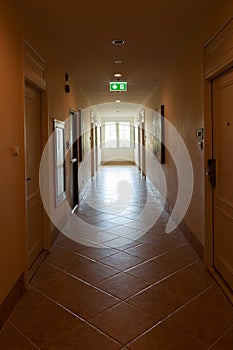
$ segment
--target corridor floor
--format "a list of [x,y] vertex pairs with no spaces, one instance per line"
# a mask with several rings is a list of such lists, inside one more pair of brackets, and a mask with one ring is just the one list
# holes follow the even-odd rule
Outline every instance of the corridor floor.
[[71,217],[79,217],[79,226],[75,225],[75,221],[68,222],[64,229],[72,240],[63,234],[59,236],[51,251],[32,280],[29,288],[22,297],[0,333],[0,350],[31,350],[36,349],[63,350],[96,350],[133,349],[144,350],[191,349],[196,350],[207,349],[220,350],[233,348],[233,308],[207,271],[178,228],[171,233],[164,233],[169,216],[163,209],[163,200],[148,180],[142,180],[135,166],[106,166],[101,168],[95,180],[90,180],[83,191],[83,197],[79,207]]

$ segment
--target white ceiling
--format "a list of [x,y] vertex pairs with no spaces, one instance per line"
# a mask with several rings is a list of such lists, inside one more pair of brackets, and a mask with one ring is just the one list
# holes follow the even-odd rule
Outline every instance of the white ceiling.
[[[143,104],[146,99],[161,79],[170,65],[174,63],[176,58],[197,28],[202,17],[209,9],[217,4],[219,0],[120,0],[116,1],[108,0],[70,0],[66,1],[48,0],[33,1],[29,0],[14,0],[32,23],[37,29],[40,36],[50,43],[51,47],[64,62],[71,77],[71,84],[78,84],[90,105],[95,105],[97,112],[103,115],[114,115],[116,108],[114,101],[119,98],[118,94],[109,91],[109,81],[114,81],[114,73],[122,73],[122,81],[128,81],[128,91],[120,94],[120,101],[138,104]],[[120,105],[120,114],[129,115],[136,113],[138,107],[134,105]],[[120,47],[112,44],[113,39],[125,39],[125,45]],[[115,60],[121,60],[122,64],[116,64]],[[106,105],[96,106],[104,103],[114,103]]]
[[97,117],[102,118],[120,118],[125,117],[129,118],[138,116],[140,111],[142,108],[142,106],[137,104],[123,102],[119,103],[113,102],[115,103],[106,103],[93,106],[92,109],[96,115]]

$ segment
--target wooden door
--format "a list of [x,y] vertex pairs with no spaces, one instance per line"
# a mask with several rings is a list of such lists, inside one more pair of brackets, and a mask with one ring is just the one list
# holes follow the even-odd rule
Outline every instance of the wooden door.
[[98,157],[98,129],[96,125],[95,127],[95,170],[97,173],[98,169],[99,160]]
[[146,178],[146,148],[145,131],[145,124],[143,121],[142,126],[142,132],[141,136],[142,146],[141,150],[142,150],[141,160],[142,176]]
[[41,95],[39,90],[30,85],[26,85],[25,90],[25,112],[26,134],[26,177],[27,191],[26,195],[27,207],[27,231],[28,253],[28,263],[29,269],[40,254],[43,248],[43,218],[42,205],[39,187],[39,170],[42,148],[41,125]]
[[94,137],[94,125],[95,124],[91,123],[91,134],[90,139],[91,155],[91,176],[94,177],[95,175],[95,155],[94,146],[95,142]]
[[141,141],[141,129],[139,124],[138,129],[138,170],[141,171],[141,143],[140,145]]
[[79,199],[78,180],[78,138],[77,129],[78,125],[77,114],[72,112],[70,112],[70,141],[71,145],[70,152],[70,195],[71,209],[75,209],[79,203]]
[[233,289],[233,186],[232,182],[233,176],[233,72],[232,70],[213,81],[213,158],[216,159],[216,185],[213,190],[214,206],[214,266],[231,288]]

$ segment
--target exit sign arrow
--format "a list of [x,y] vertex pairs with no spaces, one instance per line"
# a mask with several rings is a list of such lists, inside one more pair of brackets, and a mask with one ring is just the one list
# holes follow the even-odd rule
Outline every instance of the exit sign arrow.
[[109,85],[110,91],[127,91],[127,82],[110,82]]

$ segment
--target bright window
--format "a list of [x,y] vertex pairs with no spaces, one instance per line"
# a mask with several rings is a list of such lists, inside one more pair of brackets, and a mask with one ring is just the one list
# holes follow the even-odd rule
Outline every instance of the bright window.
[[114,121],[115,122],[105,122],[104,125],[103,146],[105,148],[129,148],[133,147],[133,127],[131,127],[131,125],[130,121],[122,121],[118,122]]
[[119,122],[119,147],[122,148],[130,148],[131,134],[130,122]]
[[116,122],[106,122],[104,128],[104,147],[107,148],[117,148],[117,135]]

